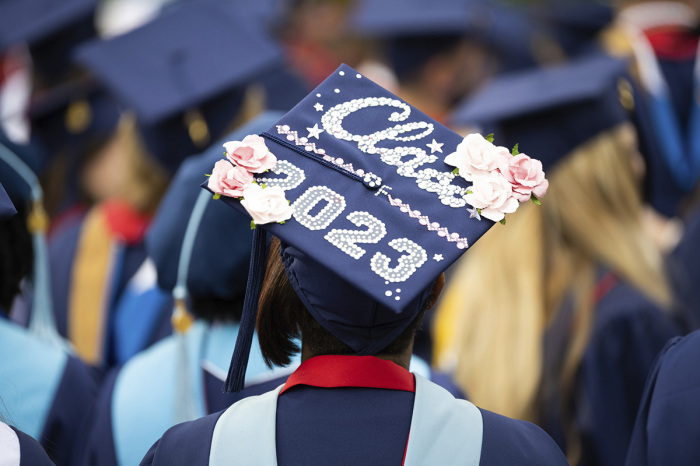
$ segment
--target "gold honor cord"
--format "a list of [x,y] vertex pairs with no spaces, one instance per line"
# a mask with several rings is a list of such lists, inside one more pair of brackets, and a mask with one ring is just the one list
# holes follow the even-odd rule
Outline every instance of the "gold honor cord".
[[79,239],[72,272],[68,314],[68,336],[79,357],[90,364],[102,364],[109,297],[111,292],[112,271],[115,258],[115,246],[107,222],[105,214],[99,207],[95,207],[86,215],[81,235]]

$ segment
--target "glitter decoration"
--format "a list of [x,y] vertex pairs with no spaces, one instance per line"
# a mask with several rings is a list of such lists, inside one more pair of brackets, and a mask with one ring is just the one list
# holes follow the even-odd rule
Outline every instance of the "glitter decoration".
[[430,222],[429,217],[422,215],[418,210],[411,210],[410,205],[404,203],[399,199],[394,199],[391,195],[387,195],[389,201],[392,206],[399,207],[402,212],[407,214],[412,218],[418,219],[419,223],[424,226],[430,231],[436,231],[439,236],[444,238],[449,242],[455,242],[458,249],[466,249],[468,246],[468,242],[466,238],[462,238],[456,233],[449,233],[448,229],[440,226],[439,222]]
[[366,226],[368,230],[357,230],[335,229],[326,234],[324,238],[347,254],[355,259],[360,259],[367,251],[356,244],[377,244],[387,233],[385,223],[367,212],[361,211],[356,211],[348,214],[347,219],[355,225],[359,227]]
[[[345,198],[331,189],[325,186],[313,186],[306,190],[300,197],[296,199],[292,205],[294,212],[293,216],[300,224],[311,230],[322,230],[328,227],[342,212],[346,206]],[[327,203],[316,215],[312,216],[308,213],[315,208],[321,202]]]
[[[392,112],[388,119],[392,123],[406,120],[411,112],[411,106],[399,100],[383,97],[369,97],[345,102],[334,106],[324,113],[321,119],[324,128],[328,134],[342,140],[355,142],[361,151],[368,154],[378,154],[382,162],[397,167],[397,173],[401,176],[414,179],[420,189],[437,195],[443,205],[454,208],[461,208],[467,205],[467,189],[453,184],[455,176],[451,171],[443,172],[431,168],[420,169],[423,165],[435,163],[439,157],[427,153],[423,148],[415,146],[393,147],[376,147],[380,141],[390,141],[413,142],[424,138],[434,132],[434,126],[431,122],[419,121],[400,124],[366,135],[358,135],[352,134],[343,128],[343,120],[352,113],[371,107],[394,107],[401,111]],[[433,144],[428,144],[429,147],[443,147],[433,139]]]
[[427,258],[427,253],[422,247],[411,240],[407,238],[400,238],[392,240],[388,244],[390,247],[399,252],[407,252],[407,255],[402,255],[397,261],[397,267],[390,267],[391,259],[385,255],[379,252],[375,253],[370,262],[370,266],[373,272],[388,281],[394,283],[406,281],[412,274],[426,262]]

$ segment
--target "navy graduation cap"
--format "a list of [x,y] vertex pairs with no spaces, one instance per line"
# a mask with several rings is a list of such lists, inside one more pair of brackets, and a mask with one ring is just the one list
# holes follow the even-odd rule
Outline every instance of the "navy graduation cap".
[[450,119],[454,126],[477,126],[496,133],[497,141],[507,146],[518,143],[522,151],[535,153],[547,169],[577,146],[599,133],[630,119],[629,111],[634,107],[633,89],[627,73],[627,62],[604,54],[594,54],[566,64],[547,68],[504,75],[493,80],[479,93],[461,104]]
[[0,53],[16,43],[26,43],[30,46],[34,67],[43,78],[49,82],[55,82],[65,75],[69,69],[71,53],[78,44],[95,36],[96,32],[94,26],[93,17],[98,0],[3,0],[0,4]]
[[[517,208],[516,185],[508,182],[509,164],[516,159],[509,150],[495,146],[477,134],[464,139],[344,64],[268,131],[224,144],[227,158],[217,162],[205,186],[230,205],[249,214],[257,225],[241,329],[226,389],[240,390],[249,343],[245,335],[252,335],[265,260],[265,234],[267,230],[281,240],[283,261],[291,283],[307,310],[322,326],[361,355],[378,354],[410,324],[421,308],[436,278],[494,224],[484,216],[497,221]],[[545,182],[540,166],[541,178],[535,185]]]
[[191,2],[177,7],[145,25],[126,34],[104,41],[95,41],[80,47],[76,54],[76,60],[95,74],[126,107],[135,111],[141,135],[151,152],[168,167],[175,168],[184,157],[199,152],[215,138],[219,138],[235,117],[243,100],[244,86],[281,59],[280,51],[264,31],[227,5],[211,2]]

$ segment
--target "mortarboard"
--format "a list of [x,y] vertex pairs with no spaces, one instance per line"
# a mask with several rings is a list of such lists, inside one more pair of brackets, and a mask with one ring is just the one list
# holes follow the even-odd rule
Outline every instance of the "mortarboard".
[[0,4],[0,53],[16,43],[27,43],[30,47],[35,68],[42,77],[49,82],[59,81],[66,73],[71,62],[71,53],[78,44],[95,36],[93,17],[98,0],[3,0]]
[[626,72],[627,62],[600,53],[566,64],[547,68],[504,75],[493,80],[480,92],[460,105],[451,117],[452,124],[456,126],[478,126],[489,132],[495,132],[497,142],[509,147],[517,143],[523,151],[535,153],[546,169],[583,142],[602,132],[630,119],[627,108],[633,105],[633,90]]
[[553,35],[559,45],[568,57],[573,57],[590,52],[598,47],[596,36],[613,22],[614,11],[612,6],[596,0],[562,0],[550,1],[543,6],[534,9],[534,14]]
[[261,28],[257,28],[230,7],[213,2],[197,2],[185,4],[166,13],[147,24],[126,34],[104,41],[96,41],[84,45],[76,52],[76,60],[91,71],[126,107],[135,111],[140,131],[149,150],[167,167],[174,169],[184,157],[198,152],[210,143],[210,139],[219,137],[236,116],[243,97],[244,86],[281,59],[279,50]]
[[352,17],[352,27],[360,34],[385,41],[386,56],[392,68],[400,79],[411,74],[433,56],[445,51],[456,44],[459,39],[470,33],[475,33],[481,29],[474,16],[477,11],[473,9],[475,2],[462,0],[437,0],[429,2],[421,0],[360,0]]
[[52,153],[61,150],[80,153],[89,143],[98,140],[102,141],[113,135],[118,123],[121,111],[117,102],[106,91],[93,81],[83,79],[67,82],[37,96],[32,102],[29,112],[32,126],[43,146],[50,149]]
[[16,214],[17,212],[11,200],[0,182],[0,220],[4,220],[10,218]]
[[[261,275],[265,265],[264,240],[267,231],[281,239],[282,258],[290,281],[307,310],[327,330],[361,355],[377,354],[401,334],[419,312],[436,278],[494,224],[489,219],[480,219],[476,207],[468,211],[472,183],[453,173],[454,166],[445,163],[448,155],[458,152],[463,138],[417,110],[344,64],[266,132],[224,145],[230,157],[235,157],[237,167],[224,160],[217,163],[207,185],[218,193],[227,192],[216,184],[247,175],[239,170],[263,171],[273,165],[272,172],[255,174],[259,184],[244,190],[243,200],[224,196],[220,198],[240,211],[257,212],[251,215],[256,223],[253,252],[239,339],[226,388],[238,391],[245,370],[247,332],[253,333]],[[272,207],[272,214],[285,213],[291,217],[282,224],[260,213],[254,205],[259,201]],[[274,198],[275,190],[291,201],[265,200],[268,193]],[[271,166],[269,152],[277,159]],[[489,176],[502,176],[491,169]]]

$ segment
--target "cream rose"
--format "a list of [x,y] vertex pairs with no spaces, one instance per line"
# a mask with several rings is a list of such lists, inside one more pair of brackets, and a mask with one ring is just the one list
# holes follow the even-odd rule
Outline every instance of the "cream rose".
[[255,223],[259,225],[270,223],[277,223],[285,221],[291,218],[293,211],[286,198],[283,190],[277,186],[264,188],[257,184],[250,184],[243,192],[243,197],[241,203],[252,218]]
[[515,156],[505,158],[499,169],[508,182],[512,185],[513,195],[518,201],[523,202],[530,200],[532,193],[538,198],[545,196],[548,186],[548,182],[543,171],[541,162],[522,153]]
[[257,135],[248,135],[241,141],[230,141],[223,144],[228,159],[235,164],[248,170],[253,173],[261,173],[267,170],[275,167],[277,159],[268,149],[263,138]]
[[467,135],[461,143],[457,146],[456,150],[445,158],[445,163],[459,169],[459,175],[469,181],[474,181],[475,177],[485,175],[497,169],[503,162],[503,158],[510,157],[510,153],[505,147],[497,147],[477,133]]
[[212,173],[208,180],[208,188],[216,194],[232,197],[242,197],[244,188],[253,183],[254,177],[251,173],[244,168],[232,164],[227,160],[222,159],[216,162]]
[[519,203],[513,196],[512,186],[497,170],[487,175],[477,176],[466,197],[467,203],[480,210],[480,215],[495,222],[503,220],[506,213],[512,213],[517,210]]

